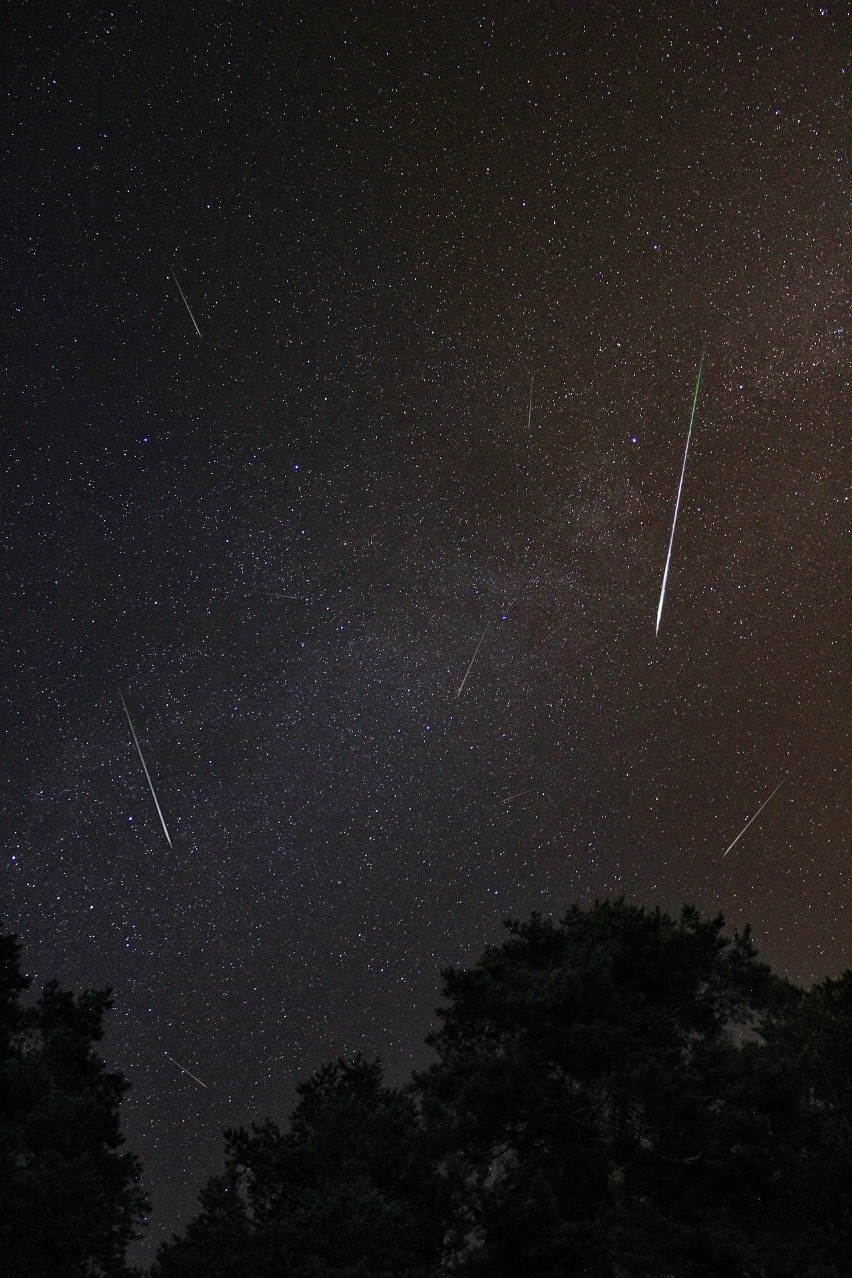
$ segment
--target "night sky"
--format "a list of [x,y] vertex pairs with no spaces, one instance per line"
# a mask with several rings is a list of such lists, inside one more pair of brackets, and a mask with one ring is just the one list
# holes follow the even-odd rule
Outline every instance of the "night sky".
[[[33,981],[115,989],[103,1056],[132,1081],[122,1120],[155,1202],[147,1247],[185,1222],[202,1180],[222,1164],[222,1127],[289,1114],[297,1082],[337,1054],[380,1055],[393,1082],[424,1061],[442,965],[473,962],[504,919],[614,895],[676,912],[686,900],[738,927],[751,920],[763,957],[803,984],[852,965],[848,720],[848,302],[847,61],[852,27],[839,3],[211,3],[57,4],[13,2],[3,57],[3,382],[2,929],[19,933]],[[707,345],[659,635],[655,621],[701,350]],[[120,701],[124,694],[173,844],[167,842]],[[780,781],[781,789],[726,857],[725,849]]]

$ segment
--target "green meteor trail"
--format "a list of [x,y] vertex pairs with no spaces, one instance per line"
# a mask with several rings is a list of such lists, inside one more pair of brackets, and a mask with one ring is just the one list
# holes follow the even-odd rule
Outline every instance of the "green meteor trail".
[[672,527],[663,577],[661,590],[656,619],[655,636],[659,630],[671,558],[682,488],[685,474],[689,445],[692,431],[706,350],[706,342],[701,354],[697,377],[680,479],[678,487]]
[[136,748],[151,792],[164,833],[170,847],[173,847],[172,843],[154,787],[137,737],[130,713],[122,692],[119,686],[119,694],[132,736]]

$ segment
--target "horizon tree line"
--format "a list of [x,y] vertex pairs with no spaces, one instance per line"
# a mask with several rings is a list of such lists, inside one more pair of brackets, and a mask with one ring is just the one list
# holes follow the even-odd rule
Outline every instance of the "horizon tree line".
[[[803,990],[760,961],[749,930],[726,937],[722,915],[705,920],[690,906],[677,918],[621,900],[572,907],[556,922],[539,915],[506,923],[506,936],[468,969],[445,968],[431,1064],[398,1087],[385,1082],[379,1060],[339,1058],[299,1085],[297,1104],[284,1130],[271,1120],[225,1132],[223,1169],[200,1190],[198,1211],[181,1235],[161,1242],[149,1278],[513,1278],[528,1272],[547,1278],[850,1278],[852,1250],[852,970]],[[0,1271],[8,1278],[132,1278],[125,1254],[151,1212],[139,1160],[125,1148],[118,1110],[129,1085],[121,1073],[109,1073],[95,1051],[112,998],[106,989],[73,995],[50,981],[35,1002],[27,1002],[18,941],[0,936]]]

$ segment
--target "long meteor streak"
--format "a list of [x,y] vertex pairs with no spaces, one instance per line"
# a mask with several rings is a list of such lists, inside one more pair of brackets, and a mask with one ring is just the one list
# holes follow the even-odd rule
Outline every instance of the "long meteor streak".
[[778,784],[772,792],[746,824],[740,832],[727,848],[723,854],[723,858],[730,852],[735,845],[761,813],[781,787],[787,778],[785,776]]
[[167,1053],[165,1053],[167,1059],[177,1066],[182,1072],[186,1074],[197,1083],[206,1089],[210,1090],[207,1084],[206,1084],[190,1071]]
[[176,276],[173,271],[170,272],[179,292],[185,306],[189,314],[197,335],[201,338],[202,335],[185,295]]
[[173,847],[172,843],[154,787],[137,737],[130,713],[123,695],[119,686],[119,693],[124,711],[129,724],[134,743],[138,753],[157,811],[166,838],[170,847]]
[[490,624],[489,622],[483,631],[466,671],[463,679],[459,687],[456,696],[457,700],[463,690],[473,665],[475,661]]
[[659,630],[671,558],[682,489],[685,473],[689,446],[693,425],[706,350],[706,343],[702,350],[696,383],[680,479],[678,487],[671,534],[669,543],[656,619],[655,636]]
[[531,374],[528,414],[528,434],[531,428],[531,421],[533,398],[533,377]]

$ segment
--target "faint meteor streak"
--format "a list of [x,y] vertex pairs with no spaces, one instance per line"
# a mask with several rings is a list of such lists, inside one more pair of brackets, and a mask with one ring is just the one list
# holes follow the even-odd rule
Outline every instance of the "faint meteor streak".
[[507,805],[515,800],[535,792],[535,787],[531,787],[512,794],[502,801],[503,806]]
[[167,1053],[164,1053],[169,1061],[176,1065],[180,1070],[191,1078],[197,1083],[206,1089],[210,1090],[207,1084],[206,1084],[190,1071]]
[[658,634],[661,619],[674,539],[682,488],[685,474],[689,446],[693,425],[706,350],[706,343],[702,350],[696,383],[680,479],[678,487],[671,534],[669,543],[656,619],[655,635]]
[[483,631],[474,651],[473,655],[465,673],[464,677],[459,687],[455,699],[459,698],[468,678],[471,669],[475,661],[490,624],[489,622]]
[[727,855],[765,808],[787,779],[785,776],[778,784],[769,796],[758,809],[754,815],[749,820],[740,832],[727,848],[723,854],[723,858]]
[[170,847],[173,847],[172,843],[154,787],[137,737],[130,713],[122,692],[119,686],[119,693],[124,711],[129,724],[134,743],[138,753],[162,826],[164,833]]
[[531,374],[528,414],[528,433],[531,428],[531,419],[533,399],[533,377]]
[[201,338],[202,335],[185,295],[175,274],[173,271],[170,272],[179,292],[185,306],[189,314],[197,335]]

